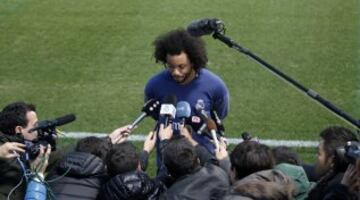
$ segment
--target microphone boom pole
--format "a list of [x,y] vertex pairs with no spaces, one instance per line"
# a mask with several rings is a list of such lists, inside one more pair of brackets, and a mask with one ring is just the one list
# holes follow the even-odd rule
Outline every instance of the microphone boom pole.
[[246,55],[254,60],[259,63],[263,67],[284,81],[295,87],[297,89],[306,94],[306,95],[314,100],[330,111],[341,119],[360,130],[360,121],[355,119],[351,116],[337,107],[329,101],[319,95],[315,90],[309,89],[305,87],[295,80],[285,74],[253,53],[248,49],[244,48],[228,37],[224,35],[223,30],[215,30],[213,34],[213,38],[221,41],[229,47],[234,49]]

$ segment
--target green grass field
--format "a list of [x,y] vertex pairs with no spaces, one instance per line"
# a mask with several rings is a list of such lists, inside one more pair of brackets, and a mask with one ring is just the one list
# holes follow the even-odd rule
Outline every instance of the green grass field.
[[[23,100],[36,103],[40,119],[50,119],[69,113],[76,113],[78,121],[64,127],[65,131],[109,132],[119,126],[129,123],[138,116],[143,103],[143,88],[148,79],[163,68],[155,63],[152,54],[152,41],[160,34],[178,27],[184,27],[192,20],[205,17],[217,17],[226,23],[227,30],[226,34],[307,87],[311,88],[356,118],[360,118],[360,0],[316,0],[290,1],[286,0],[268,1],[255,0],[251,1],[239,0],[210,1],[202,0],[195,1],[185,0],[181,1],[159,0],[148,1],[102,0],[60,0],[54,1],[32,0],[0,0],[0,108],[15,100]],[[246,57],[208,36],[205,37],[210,61],[208,67],[224,79],[230,91],[231,101],[231,110],[225,122],[228,137],[238,137],[241,132],[248,131],[261,138],[317,140],[320,130],[329,125],[348,125],[288,85],[278,79]],[[146,133],[152,128],[153,122],[149,119],[138,128],[136,133]]]

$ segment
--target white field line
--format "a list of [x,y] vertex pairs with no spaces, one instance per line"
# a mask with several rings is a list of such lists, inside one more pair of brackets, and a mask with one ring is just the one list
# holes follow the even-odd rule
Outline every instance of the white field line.
[[[318,142],[316,141],[295,140],[282,140],[264,139],[260,139],[259,141],[264,144],[271,146],[282,146],[280,145],[291,147],[314,147],[318,146]],[[65,138],[82,138],[90,136],[97,136],[102,137],[107,135],[104,133],[100,133],[80,132],[66,132],[65,134]],[[144,135],[130,135],[129,140],[132,141],[144,141],[146,136]],[[233,144],[237,144],[242,141],[242,139],[232,138],[227,138],[228,143]]]

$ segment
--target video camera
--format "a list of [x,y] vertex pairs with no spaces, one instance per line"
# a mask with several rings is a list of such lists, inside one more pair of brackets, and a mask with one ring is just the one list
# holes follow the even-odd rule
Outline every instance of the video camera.
[[352,163],[353,164],[355,163],[357,159],[360,159],[360,143],[355,141],[348,141],[345,147],[337,148],[336,151],[337,156],[344,160],[348,163]]
[[32,141],[25,141],[26,148],[25,149],[25,160],[31,160],[35,159],[38,155],[40,151],[40,145],[42,145],[46,148],[49,143],[51,146],[52,151],[56,151],[56,142],[57,134],[56,127],[59,126],[69,123],[75,120],[76,118],[77,117],[73,114],[69,114],[64,116],[57,118],[53,120],[47,120],[39,121],[37,126],[29,130],[29,132],[32,132],[36,131],[38,132],[38,136],[36,140]]

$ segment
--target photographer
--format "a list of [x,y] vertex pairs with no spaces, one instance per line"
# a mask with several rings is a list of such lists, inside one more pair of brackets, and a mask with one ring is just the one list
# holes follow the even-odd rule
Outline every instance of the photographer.
[[[38,152],[32,159],[25,159],[23,155],[23,160],[19,162],[20,159],[16,159],[0,160],[0,199],[4,199],[7,197],[11,197],[11,199],[24,199],[25,187],[22,181],[24,176],[24,171],[31,169],[37,162],[37,158],[41,155],[42,148],[38,140],[40,131],[30,131],[35,127],[39,126],[35,106],[24,102],[16,102],[8,105],[0,112],[0,146],[9,142],[15,142],[25,144],[29,144],[35,146],[34,144],[39,147]],[[52,171],[60,160],[65,156],[69,149],[59,149],[46,156],[46,159],[42,158],[42,162],[46,162],[47,167],[46,172]],[[126,139],[130,130],[129,126],[124,126],[113,131],[109,136],[103,139],[113,144],[121,142]],[[48,147],[49,148],[53,148],[56,146]],[[41,169],[45,172],[45,168]],[[33,152],[27,153],[32,154]],[[49,150],[45,152],[51,151]]]
[[340,199],[348,200],[347,199],[351,200],[353,199],[355,200],[360,199],[360,157],[359,153],[360,147],[360,143],[354,142],[350,142],[350,145],[347,147],[352,146],[353,148],[352,149],[348,148],[344,153],[347,158],[350,162],[349,166],[345,172],[341,182],[330,187],[325,191],[326,194],[323,200]]
[[332,126],[323,130],[320,134],[320,140],[318,148],[318,152],[317,161],[315,165],[315,171],[319,179],[315,188],[312,189],[309,194],[308,199],[323,199],[329,189],[340,183],[349,164],[349,163],[344,157],[337,154],[337,149],[345,146],[348,141],[358,141],[356,135],[350,130],[346,128],[337,126]]
[[[15,155],[11,154],[10,148],[16,150],[20,153],[24,151],[16,148],[17,147],[24,148],[24,145],[19,145],[15,143],[25,144],[25,141],[31,142],[37,139],[38,135],[36,131],[32,132],[28,131],[37,125],[38,120],[35,106],[24,102],[15,102],[4,107],[0,114],[0,146],[4,146],[1,148],[6,148],[5,153],[10,158],[6,160],[0,159],[0,199],[6,199],[6,197],[10,197],[12,199],[24,199],[26,185],[23,180],[24,176],[24,170],[29,169],[33,171],[35,169],[45,172],[45,168],[49,165],[48,172],[60,157],[64,156],[62,151],[57,151],[50,156],[50,150],[46,151],[40,147],[40,153],[36,158],[28,163],[23,163],[24,161],[19,162],[21,159],[14,159]],[[37,165],[40,156],[42,156],[42,166]],[[46,158],[41,155],[41,151],[45,151]],[[42,169],[38,169],[39,166]]]

